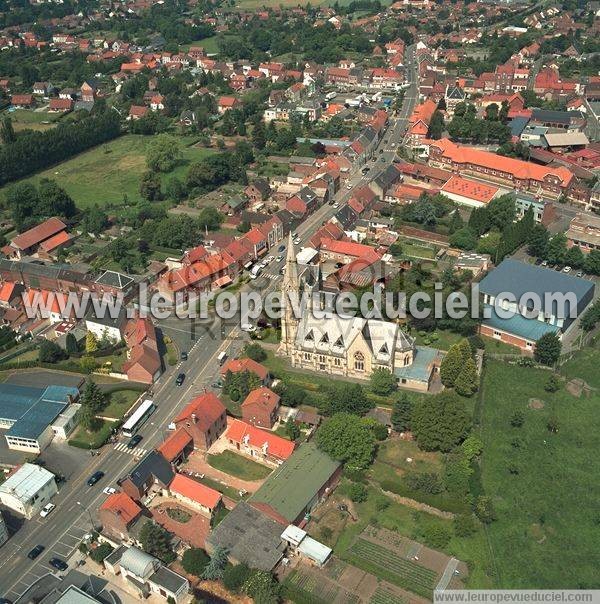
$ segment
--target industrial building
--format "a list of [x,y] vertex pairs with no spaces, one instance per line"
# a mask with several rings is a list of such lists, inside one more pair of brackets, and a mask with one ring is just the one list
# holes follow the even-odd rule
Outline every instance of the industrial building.
[[25,463],[8,477],[0,486],[0,503],[28,519],[30,519],[42,509],[58,491],[54,474],[39,465]]

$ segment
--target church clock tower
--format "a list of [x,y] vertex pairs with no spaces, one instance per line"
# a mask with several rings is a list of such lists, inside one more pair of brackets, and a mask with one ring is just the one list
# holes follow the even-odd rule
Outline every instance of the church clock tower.
[[284,354],[291,357],[294,349],[299,320],[294,314],[290,298],[293,300],[295,305],[299,304],[300,296],[300,285],[298,273],[298,267],[291,232],[289,235],[285,269],[285,273],[282,283],[282,296],[285,306],[281,321],[281,338],[280,353]]

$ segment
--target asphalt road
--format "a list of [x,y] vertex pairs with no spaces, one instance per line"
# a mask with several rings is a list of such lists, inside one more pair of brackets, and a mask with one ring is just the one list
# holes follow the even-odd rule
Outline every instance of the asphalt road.
[[[116,480],[125,474],[141,455],[155,447],[164,440],[169,422],[190,399],[208,389],[218,375],[217,355],[225,350],[231,357],[244,346],[245,336],[233,323],[181,320],[175,318],[160,322],[165,333],[177,331],[179,347],[188,345],[188,360],[166,370],[154,386],[152,398],[157,405],[157,410],[139,432],[143,439],[138,447],[132,451],[124,446],[125,440],[117,444],[105,445],[98,456],[90,456],[89,463],[62,486],[59,493],[52,501],[58,506],[45,520],[37,516],[29,521],[25,521],[20,528],[2,548],[0,563],[0,593],[14,602],[33,583],[48,572],[55,572],[47,565],[50,558],[57,557],[67,560],[77,548],[83,537],[97,522],[95,512],[106,496],[101,490],[108,486],[116,486]],[[412,83],[405,93],[404,104],[397,118],[393,118],[374,155],[377,165],[385,157],[385,167],[393,160],[396,150],[391,144],[400,145],[406,126],[406,119],[411,114],[417,99],[414,65],[410,67]],[[330,219],[339,210],[329,204],[321,207],[297,228],[300,243],[296,245],[299,250],[319,227]],[[275,289],[281,278],[279,272],[285,261],[285,257],[279,262],[272,261],[262,274],[268,280],[267,289]],[[372,177],[377,170],[373,170],[365,179],[358,166],[349,176],[348,181],[354,186]],[[86,483],[89,476],[99,469],[106,474],[94,487],[88,487]],[[35,561],[28,560],[27,553],[38,543],[46,548]],[[344,188],[335,196],[336,205],[344,205],[352,192]],[[186,379],[180,388],[175,385],[174,376],[185,371]],[[80,455],[90,455],[82,450]]]

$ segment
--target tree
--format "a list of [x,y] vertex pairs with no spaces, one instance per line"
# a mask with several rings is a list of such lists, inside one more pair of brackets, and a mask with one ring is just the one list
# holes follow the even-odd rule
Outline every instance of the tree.
[[223,387],[223,392],[229,396],[234,401],[242,400],[246,398],[251,391],[261,387],[261,380],[255,373],[247,371],[235,372],[227,371],[225,377]]
[[496,513],[491,498],[488,496],[482,495],[477,498],[475,509],[475,513],[481,522],[488,524],[492,523],[496,518]]
[[391,415],[391,420],[393,428],[396,432],[404,432],[410,430],[412,410],[413,405],[406,393],[402,393],[398,399],[394,402]]
[[285,432],[289,439],[293,441],[297,440],[301,436],[301,432],[298,426],[291,417],[285,422]]
[[146,154],[146,163],[149,170],[166,173],[172,171],[180,161],[182,156],[182,152],[179,140],[168,134],[158,134],[148,146]]
[[254,343],[249,343],[244,348],[244,354],[249,358],[259,363],[264,361],[268,357],[264,349],[260,344]]
[[471,421],[467,413],[464,402],[453,392],[447,390],[437,395],[422,399],[415,404],[412,415],[411,422],[412,431],[420,448],[430,451],[437,450],[448,452],[463,441],[471,428]]
[[148,519],[142,527],[139,534],[139,539],[145,552],[157,558],[168,565],[176,559],[176,555],[172,550],[171,541],[171,537],[169,533],[159,525]]
[[356,503],[360,503],[367,500],[368,493],[367,488],[365,485],[358,483],[352,483],[349,488],[348,493],[351,500]]
[[79,353],[79,347],[76,339],[72,332],[68,332],[66,337],[65,344],[66,351],[69,356]]
[[101,564],[107,556],[111,554],[114,549],[109,543],[103,543],[90,552],[90,557],[95,563]]
[[88,331],[86,335],[86,339],[85,346],[86,353],[92,353],[98,351],[98,343],[96,335],[92,331]]
[[165,193],[167,198],[171,200],[179,202],[186,198],[187,194],[187,190],[185,185],[180,179],[176,177],[172,177],[167,181],[165,189]]
[[3,143],[7,145],[14,142],[16,140],[16,136],[10,116],[5,116],[0,125],[0,139]]
[[234,565],[228,565],[225,569],[222,580],[224,585],[230,592],[239,593],[251,574],[251,570],[245,563]]
[[340,412],[353,413],[357,415],[363,415],[375,405],[368,400],[361,385],[352,383],[339,383],[333,382],[327,386],[326,390],[328,401],[328,410],[331,415]]
[[579,268],[583,267],[585,261],[585,257],[583,253],[580,248],[576,244],[574,246],[568,249],[565,255],[564,262],[568,265],[574,268]]
[[375,438],[368,426],[361,418],[349,413],[337,413],[323,423],[317,432],[316,439],[318,447],[335,459],[346,463],[353,468],[365,469],[372,461],[375,449]]
[[559,360],[562,346],[560,340],[557,335],[551,332],[549,332],[541,336],[536,342],[534,353],[535,360],[545,365],[552,366]]
[[147,171],[142,177],[140,185],[140,195],[145,199],[149,201],[154,201],[162,199],[161,183],[161,179],[155,172]]
[[38,356],[40,362],[45,363],[55,363],[68,357],[66,352],[54,342],[49,340],[44,339],[40,346]]
[[455,382],[455,388],[457,393],[463,396],[470,396],[476,392],[477,392],[479,379],[475,362],[471,357],[464,364]]
[[453,522],[453,526],[455,534],[459,537],[469,537],[473,535],[477,530],[477,524],[475,518],[470,514],[457,514],[454,518]]
[[82,406],[79,412],[79,423],[86,431],[90,432],[94,432],[99,425],[100,421],[95,415],[94,411],[88,407]]
[[95,205],[84,210],[81,225],[82,230],[89,233],[98,234],[105,230],[109,224],[108,216],[96,203]]
[[272,575],[266,571],[254,570],[250,575],[244,585],[242,591],[252,598],[255,604],[277,604],[279,601],[279,586]]
[[214,550],[207,565],[206,566],[202,574],[202,578],[206,580],[217,580],[222,579],[228,560],[228,550],[221,546],[217,546]]
[[535,224],[527,238],[528,249],[528,253],[533,256],[540,258],[544,258],[546,254],[546,250],[549,239],[549,234],[545,226],[541,224]]
[[441,138],[444,130],[444,121],[442,113],[436,109],[431,118],[428,130],[428,138],[436,140]]
[[467,226],[459,229],[450,235],[449,242],[452,246],[467,250],[471,250],[475,248],[477,244],[477,235]]
[[467,360],[472,359],[472,351],[468,340],[465,338],[451,346],[447,353],[444,357],[440,366],[440,377],[443,384],[448,387],[453,387]]
[[555,374],[551,374],[549,378],[543,388],[548,392],[556,392],[560,389],[561,385],[561,381],[559,377]]
[[199,548],[190,548],[185,551],[181,561],[183,567],[186,572],[199,578],[203,576],[204,570],[211,560],[203,549]]
[[482,453],[483,449],[483,443],[479,437],[471,435],[465,439],[461,446],[462,451],[466,459],[470,461],[478,457]]
[[591,250],[588,254],[585,260],[584,265],[584,270],[588,273],[594,275],[600,275],[600,250]]
[[552,264],[563,264],[567,251],[567,236],[563,233],[557,233],[549,239],[545,252],[545,257],[548,262]]
[[381,367],[377,367],[372,373],[370,377],[370,384],[371,390],[374,394],[382,396],[387,396],[397,389],[397,379],[388,369]]
[[83,390],[81,397],[81,405],[91,408],[94,413],[98,413],[104,406],[106,402],[106,397],[97,384],[91,380],[88,379]]

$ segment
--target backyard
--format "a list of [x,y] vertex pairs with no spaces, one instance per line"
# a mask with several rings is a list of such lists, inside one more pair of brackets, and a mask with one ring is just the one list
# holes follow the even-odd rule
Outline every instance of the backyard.
[[[600,488],[595,478],[600,471],[597,453],[597,436],[600,431],[598,408],[600,398],[594,389],[578,398],[569,393],[564,382],[558,392],[552,393],[545,390],[550,373],[546,370],[516,366],[497,361],[489,361],[485,374],[481,414],[481,433],[484,444],[482,476],[485,492],[493,498],[497,520],[488,528],[498,583],[507,589],[524,588],[533,585],[551,585],[557,588],[590,588],[598,584],[600,522],[597,510]],[[571,379],[580,378],[594,387],[598,387],[597,360],[597,349],[583,351],[563,367],[563,373]]]
[[[138,135],[126,135],[107,143],[96,147],[73,158],[27,179],[35,182],[44,177],[53,179],[68,192],[81,209],[95,204],[102,206],[109,204],[122,204],[125,196],[130,203],[140,199],[139,187],[142,175],[146,170],[146,150],[153,137]],[[183,151],[183,159],[181,164],[162,178],[166,181],[175,176],[184,177],[189,164],[202,159],[213,152],[211,150],[187,145]],[[192,139],[182,138],[183,144],[192,144]]]
[[224,452],[212,455],[208,453],[207,458],[208,463],[216,469],[241,479],[249,481],[261,480],[265,478],[273,471],[267,467],[229,451],[222,451]]

